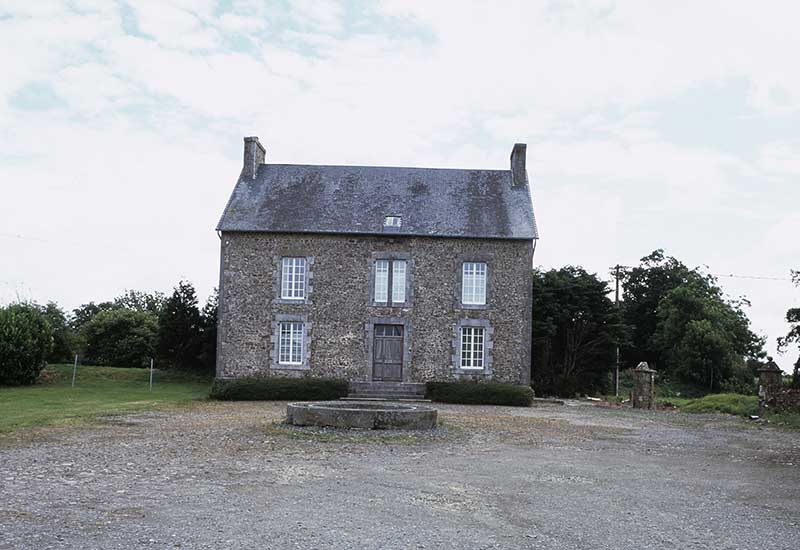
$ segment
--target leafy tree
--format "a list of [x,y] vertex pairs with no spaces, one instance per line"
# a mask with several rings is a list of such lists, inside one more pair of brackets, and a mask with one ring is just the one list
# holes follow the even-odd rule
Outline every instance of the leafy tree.
[[182,281],[175,287],[171,296],[167,298],[159,316],[158,356],[161,363],[183,369],[200,369],[202,365],[201,358],[203,347],[202,331],[203,321],[198,306],[198,301],[194,287],[187,281]]
[[669,292],[682,285],[692,282],[701,282],[706,278],[702,274],[690,269],[673,257],[666,256],[663,250],[659,249],[640,260],[640,265],[625,272],[622,277],[623,289],[623,320],[626,326],[630,327],[630,341],[622,350],[622,359],[627,367],[635,367],[640,361],[647,361],[652,368],[658,368],[662,360],[662,348],[655,346],[652,340],[659,323],[657,312],[660,303]]
[[622,332],[614,305],[608,297],[608,284],[579,267],[568,266],[560,269],[547,271],[533,270],[533,328],[532,381],[537,393],[573,396],[576,392],[592,394],[605,391],[609,378],[609,372],[613,369],[615,344]]
[[113,304],[115,308],[125,308],[137,311],[149,312],[157,316],[160,314],[166,300],[165,294],[158,292],[150,292],[131,290],[126,290],[124,294],[114,299]]
[[51,363],[68,361],[72,360],[74,354],[77,348],[77,343],[75,335],[64,311],[54,302],[48,302],[46,306],[39,306],[40,310],[48,322],[52,330],[53,344],[50,352],[46,360]]
[[651,341],[662,362],[662,372],[699,387],[704,387],[711,391],[719,391],[725,382],[737,377],[745,364],[743,358],[756,358],[763,355],[763,340],[750,331],[750,323],[742,309],[746,302],[726,300],[720,288],[713,284],[713,279],[702,277],[669,291],[657,308],[658,327]]
[[31,304],[17,303],[0,309],[0,385],[20,385],[31,384],[35,382],[45,364],[45,360],[50,352],[52,345],[52,332],[49,324],[39,307]]
[[125,309],[113,309],[97,313],[84,327],[85,347],[84,361],[94,364],[119,367],[146,367],[149,363],[149,358],[154,356],[158,332],[158,325],[156,317],[150,313]]
[[84,327],[92,320],[94,316],[103,311],[109,311],[115,308],[114,303],[109,301],[96,304],[95,302],[91,302],[81,305],[80,307],[73,310],[70,322],[72,329],[77,333],[81,332]]
[[[799,350],[800,348],[800,308],[790,308],[786,314],[786,320],[790,326],[789,332],[784,336],[778,338],[778,351],[785,352],[788,347],[793,344],[797,344]],[[796,388],[800,388],[800,356],[795,364],[792,379],[792,386]],[[792,271],[792,281],[800,288],[800,271]]]

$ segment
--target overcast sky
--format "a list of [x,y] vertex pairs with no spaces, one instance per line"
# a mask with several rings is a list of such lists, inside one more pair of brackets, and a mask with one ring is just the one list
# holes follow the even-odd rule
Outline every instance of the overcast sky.
[[[711,273],[788,278],[790,268],[800,268],[800,35],[798,2],[625,1],[457,2],[390,0],[384,2],[185,0],[147,2],[0,0],[0,303],[20,299],[53,300],[70,309],[88,301],[109,299],[129,288],[167,291],[182,277],[195,283],[203,301],[217,282],[219,242],[214,229],[241,167],[242,136],[258,135],[267,149],[267,162],[506,168],[513,142],[527,142],[534,204],[541,235],[534,261],[543,268],[577,264],[608,278],[608,268],[617,263],[631,265],[658,247],[692,266],[705,265]],[[786,333],[785,310],[800,305],[800,292],[786,280],[724,278],[719,281],[731,296],[745,295],[753,302],[748,314],[773,353],[777,336]],[[798,353],[775,357],[786,371]]]

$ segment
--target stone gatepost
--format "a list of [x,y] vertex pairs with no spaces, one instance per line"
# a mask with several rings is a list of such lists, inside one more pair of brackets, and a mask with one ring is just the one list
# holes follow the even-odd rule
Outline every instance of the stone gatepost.
[[782,371],[770,356],[768,361],[763,367],[758,369],[759,381],[758,393],[759,399],[759,413],[763,414],[769,405],[782,389]]
[[650,368],[646,362],[641,362],[633,371],[634,384],[632,396],[632,404],[634,408],[651,409],[655,409],[655,385],[654,380],[656,371]]

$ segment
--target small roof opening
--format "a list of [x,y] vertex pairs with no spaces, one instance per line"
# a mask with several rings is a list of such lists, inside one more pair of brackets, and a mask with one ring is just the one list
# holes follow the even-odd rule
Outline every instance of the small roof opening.
[[401,227],[402,223],[402,216],[385,216],[384,223],[384,227]]

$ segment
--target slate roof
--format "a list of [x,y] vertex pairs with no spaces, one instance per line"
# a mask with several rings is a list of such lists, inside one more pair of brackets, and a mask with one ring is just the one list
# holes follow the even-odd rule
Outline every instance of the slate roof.
[[[221,231],[354,234],[391,234],[417,236],[497,238],[502,239],[536,239],[538,235],[528,185],[512,186],[511,170],[477,170],[352,166],[338,166],[259,164],[255,178],[240,177],[217,227]],[[384,217],[389,216],[402,216],[402,226],[398,228],[384,228]]]

